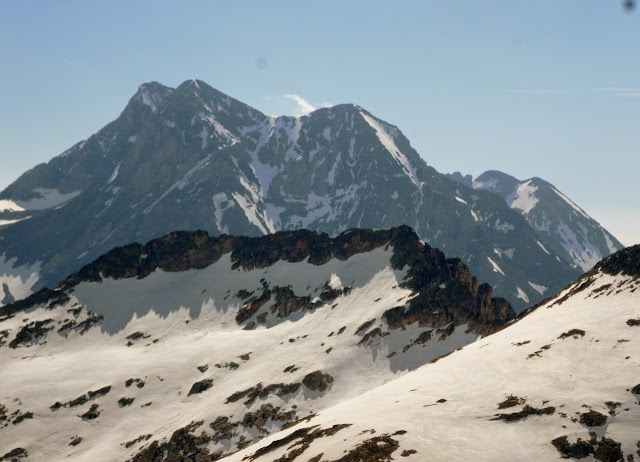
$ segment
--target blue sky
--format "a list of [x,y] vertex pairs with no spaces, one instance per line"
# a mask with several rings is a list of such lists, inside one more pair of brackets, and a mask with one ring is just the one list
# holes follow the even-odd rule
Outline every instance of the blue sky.
[[239,1],[25,2],[0,0],[0,189],[4,189],[24,171],[55,156],[116,118],[141,83],[154,80],[173,87],[190,78],[198,78],[226,93],[271,115],[293,114],[326,104],[356,103],[383,119],[398,126],[425,160],[441,172],[460,171],[477,175],[488,169],[498,169],[522,179],[537,176],[549,180],[627,245],[640,243],[640,11],[625,13],[619,0],[381,1]]

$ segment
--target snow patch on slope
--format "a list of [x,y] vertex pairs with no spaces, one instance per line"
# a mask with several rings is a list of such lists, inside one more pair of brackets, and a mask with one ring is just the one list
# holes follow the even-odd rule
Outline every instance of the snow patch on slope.
[[516,286],[517,292],[517,294],[514,294],[517,298],[522,299],[525,303],[529,303],[529,299],[526,293],[518,286]]
[[361,111],[360,112],[361,115],[368,124],[374,129],[379,140],[387,150],[403,169],[405,173],[417,187],[421,191],[421,185],[417,178],[416,169],[413,168],[407,157],[398,149],[393,138],[377,120]]
[[253,152],[251,152],[251,168],[260,185],[260,196],[265,197],[269,190],[270,185],[274,178],[284,169],[284,165],[271,165],[262,163],[259,158],[259,153],[264,146],[269,142],[274,133],[276,124],[276,117],[269,117],[266,122],[261,125],[259,131],[260,137]]
[[606,243],[608,249],[610,253],[614,253],[618,250],[610,238],[609,234],[604,230],[603,229],[601,230],[604,236]]
[[17,204],[14,202],[10,200],[0,200],[0,212],[18,212],[26,210]]
[[112,183],[116,178],[118,174],[118,173],[121,163],[118,163],[114,169],[114,170],[107,183],[108,184]]
[[228,199],[226,193],[222,192],[213,195],[212,199],[214,204],[214,216],[216,224],[220,232],[228,234],[229,231],[228,227],[222,225],[223,215],[226,210],[235,206],[234,202]]
[[549,251],[545,248],[543,244],[538,241],[536,241],[536,242],[541,249],[548,255],[551,255]]
[[544,292],[549,288],[542,285],[533,283],[534,282],[528,281],[528,284],[541,295],[544,295]]
[[275,233],[275,230],[273,224],[270,220],[265,220],[256,204],[252,202],[245,196],[239,193],[235,192],[232,195],[236,202],[244,212],[249,222],[258,227],[263,234]]
[[36,188],[32,191],[36,193],[41,197],[24,201],[16,201],[14,202],[25,210],[43,210],[58,206],[71,200],[80,195],[81,191],[76,191],[69,193],[61,193],[56,189]]
[[602,259],[599,251],[594,245],[589,242],[581,243],[575,233],[565,224],[561,223],[557,228],[558,235],[561,239],[561,245],[574,261],[583,271],[587,271]]
[[492,266],[494,272],[498,272],[504,276],[505,276],[505,274],[497,264],[489,257],[487,257],[488,260]]
[[7,220],[3,219],[0,219],[0,226],[3,226],[12,224],[31,218],[30,216],[20,218]]
[[176,188],[180,190],[184,189],[189,182],[192,175],[197,171],[204,167],[209,161],[212,155],[212,153],[199,161],[187,172],[185,174],[182,179],[176,182],[165,191],[162,195],[143,211],[145,215],[152,211],[154,207]]
[[507,197],[507,204],[513,209],[517,209],[521,211],[525,214],[529,213],[538,203],[539,201],[535,194],[539,187],[531,185],[532,179],[518,185],[516,190]]

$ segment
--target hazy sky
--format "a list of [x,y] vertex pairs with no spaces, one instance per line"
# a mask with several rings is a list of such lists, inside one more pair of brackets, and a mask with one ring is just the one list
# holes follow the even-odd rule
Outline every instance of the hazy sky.
[[441,172],[461,171],[475,176],[488,169],[498,169],[522,179],[537,176],[549,180],[627,245],[640,242],[640,11],[625,13],[621,1],[554,0],[380,1],[219,1],[35,2],[0,0],[0,191],[28,169],[55,156],[116,118],[141,83],[154,80],[173,87],[194,77],[270,115],[297,114],[325,104],[356,103],[400,128],[427,162]]

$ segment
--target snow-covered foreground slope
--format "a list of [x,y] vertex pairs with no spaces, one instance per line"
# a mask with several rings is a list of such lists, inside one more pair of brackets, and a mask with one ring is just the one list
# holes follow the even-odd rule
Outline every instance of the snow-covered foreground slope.
[[434,364],[429,364],[353,399],[339,404],[292,428],[278,433],[230,457],[229,461],[257,460],[344,461],[428,460],[459,460],[504,461],[557,460],[564,456],[592,460],[639,460],[640,443],[640,246],[616,253],[617,260],[606,260],[592,272],[506,329],[467,346]]
[[65,280],[56,290],[44,290],[23,301],[0,308],[0,457],[26,457],[30,460],[184,460],[171,455],[199,453],[198,460],[212,460],[252,444],[287,425],[362,394],[500,328],[515,315],[505,300],[491,298],[491,288],[478,284],[459,260],[451,259],[422,243],[408,227],[379,231],[351,230],[334,239],[305,231],[282,233],[258,238],[208,237],[205,232],[173,233],[144,245],[135,244],[116,249]]

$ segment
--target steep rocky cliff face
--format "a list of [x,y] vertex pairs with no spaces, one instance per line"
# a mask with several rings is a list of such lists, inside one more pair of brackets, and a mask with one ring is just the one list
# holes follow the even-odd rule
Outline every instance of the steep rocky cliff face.
[[286,230],[306,228],[336,236],[349,228],[388,228],[405,224],[411,226],[426,243],[464,261],[475,276],[490,284],[497,295],[507,298],[518,311],[557,291],[580,274],[573,261],[538,245],[539,235],[518,211],[511,209],[500,195],[456,183],[427,165],[400,130],[356,105],[346,104],[320,109],[302,117],[269,117],[195,79],[172,89],[156,83],[143,84],[117,120],[45,164],[36,166],[0,193],[0,198],[7,206],[0,210],[0,231],[0,280],[16,300],[46,285],[50,287],[116,246],[153,239],[176,230],[205,230],[211,235],[229,234],[255,236]]
[[280,232],[262,237],[210,236],[204,231],[171,233],[144,244],[132,244],[112,250],[68,277],[56,289],[44,289],[23,300],[0,307],[0,364],[6,374],[0,384],[0,437],[8,451],[25,451],[33,459],[104,460],[160,460],[169,456],[214,460],[254,443],[268,435],[407,373],[505,327],[516,317],[507,301],[492,297],[488,284],[479,284],[460,260],[446,258],[443,253],[422,242],[414,231],[404,226],[385,230],[353,229],[334,237],[303,230]]

